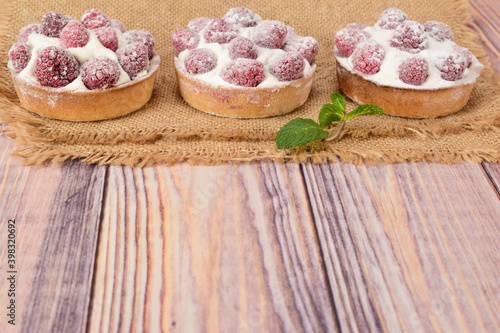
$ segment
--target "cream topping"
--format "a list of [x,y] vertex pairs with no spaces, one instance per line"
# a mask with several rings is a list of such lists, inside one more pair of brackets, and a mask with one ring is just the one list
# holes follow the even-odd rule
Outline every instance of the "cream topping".
[[[219,75],[222,69],[232,60],[229,55],[228,44],[208,43],[204,40],[203,35],[204,29],[199,32],[200,38],[200,42],[197,48],[205,48],[215,53],[217,57],[217,65],[215,69],[207,73],[196,75],[196,78],[213,85],[232,87],[239,87],[223,80]],[[280,81],[269,72],[268,63],[271,57],[284,53],[286,52],[281,49],[271,49],[265,48],[255,45],[258,55],[256,60],[260,61],[264,66],[265,79],[256,87],[263,88],[273,88],[286,85],[290,82],[286,82]],[[184,60],[190,50],[183,50],[174,60],[176,67],[186,71]],[[246,38],[251,39],[251,32],[254,27],[239,27],[238,35]],[[308,61],[304,59],[305,65],[304,72],[304,76],[308,75],[315,69],[315,65],[311,66]],[[265,21],[260,21],[259,24],[263,22]]]
[[[92,57],[103,56],[118,62],[118,58],[116,53],[102,45],[93,30],[87,29],[89,36],[88,43],[83,47],[65,49],[74,56],[79,63],[81,65]],[[39,52],[45,48],[51,46],[56,46],[60,47],[60,39],[34,33],[29,35],[27,45],[31,47],[31,58],[28,64],[18,75],[23,79],[34,82],[38,82],[33,72],[34,65]],[[84,84],[80,75],[68,85],[57,89],[66,90],[86,91],[90,90]],[[131,81],[127,73],[126,73],[119,64],[120,72],[120,76],[118,81],[115,86],[123,85]],[[121,31],[115,28],[118,36],[118,40],[119,48],[127,44]],[[137,75],[135,79],[137,79],[147,75],[147,69]]]
[[[380,85],[411,89],[434,89],[457,86],[474,82],[484,67],[473,54],[471,65],[465,71],[462,79],[454,81],[448,81],[441,78],[440,72],[435,65],[438,59],[447,56],[457,44],[449,40],[438,42],[433,37],[428,37],[429,44],[428,48],[416,54],[409,53],[390,46],[390,40],[394,31],[393,29],[383,29],[377,26],[372,27],[367,27],[363,29],[371,34],[371,39],[381,45],[385,52],[385,57],[381,64],[379,72],[373,75],[368,75],[355,70],[352,65],[351,57],[345,57],[341,56],[337,48],[334,48],[334,54],[338,62],[346,69],[361,76],[365,79]],[[420,55],[429,63],[429,71],[428,76],[422,85],[417,86],[405,83],[399,79],[399,64],[405,60],[416,55]]]

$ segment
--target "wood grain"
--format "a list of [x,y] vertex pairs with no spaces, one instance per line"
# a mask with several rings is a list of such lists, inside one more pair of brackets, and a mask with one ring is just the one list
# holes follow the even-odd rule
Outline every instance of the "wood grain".
[[445,332],[491,332],[500,330],[500,282],[498,278],[500,263],[500,200],[479,164],[443,165],[418,163],[389,165],[372,167],[335,164],[318,166],[309,164],[304,166],[305,177],[326,265],[341,329],[354,332],[364,331]]
[[488,54],[493,68],[496,72],[500,72],[500,2],[496,0],[474,0],[470,2],[469,11],[473,19],[471,26],[479,36],[480,40],[479,40]]
[[500,196],[500,164],[492,163],[485,163],[487,162],[483,163],[483,166],[486,172],[492,183],[492,185],[496,190],[498,195]]
[[168,168],[162,167],[139,169],[110,167],[97,262],[89,332],[136,332],[238,332],[254,331],[263,332],[321,332],[337,330],[335,313],[304,185],[298,165],[262,163],[247,165],[231,165],[212,167],[196,167],[183,164]]
[[0,270],[2,278],[0,282],[0,304],[5,310],[10,299],[7,295],[8,285],[5,276],[7,269],[7,223],[9,219],[15,219],[16,223],[16,326],[8,325],[4,310],[0,322],[0,332],[83,332],[86,325],[96,247],[105,169],[76,162],[68,162],[59,167],[29,167],[21,166],[18,159],[9,156],[14,141],[0,134],[0,210],[1,214],[0,225]]

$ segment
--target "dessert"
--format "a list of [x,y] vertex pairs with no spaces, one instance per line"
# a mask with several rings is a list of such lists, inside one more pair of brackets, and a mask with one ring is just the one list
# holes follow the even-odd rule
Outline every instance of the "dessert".
[[185,29],[177,29],[172,34],[172,42],[175,53],[174,60],[180,93],[187,103],[199,110],[219,116],[238,118],[258,118],[284,114],[290,112],[300,106],[307,100],[312,84],[313,75],[316,68],[314,60],[320,46],[314,38],[299,36],[293,28],[280,21],[272,20],[263,20],[259,15],[244,7],[236,7],[229,10],[223,18],[212,18],[201,17],[191,20]]
[[112,19],[97,9],[90,9],[85,12],[80,20],[52,11],[43,16],[40,24],[32,24],[20,30],[17,42],[10,48],[8,65],[16,91],[21,103],[26,109],[47,117],[63,120],[78,121],[92,121],[118,117],[137,110],[147,103],[151,96],[160,58],[154,50],[154,38],[147,30],[126,30],[124,24],[116,19]]
[[336,59],[337,76],[340,88],[345,94],[358,104],[375,104],[381,106],[387,114],[415,118],[431,118],[448,115],[460,110],[466,105],[475,81],[484,67],[471,52],[455,43],[452,30],[444,22],[430,21],[423,24],[410,20],[406,14],[397,8],[390,8],[382,13],[377,23],[373,27],[358,23],[352,23],[336,33],[335,40],[334,55]]

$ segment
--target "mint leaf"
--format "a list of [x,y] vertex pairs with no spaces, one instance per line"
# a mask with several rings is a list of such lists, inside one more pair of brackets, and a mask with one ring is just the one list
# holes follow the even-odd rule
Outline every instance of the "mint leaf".
[[329,125],[334,121],[338,122],[342,120],[343,118],[343,111],[337,106],[339,105],[329,104],[324,104],[322,107],[318,117],[320,126],[325,127]]
[[338,93],[332,93],[330,96],[330,98],[335,106],[341,110],[341,112],[344,112],[346,107],[345,104],[345,98],[341,95]]
[[325,139],[329,133],[323,130],[321,126],[312,119],[297,118],[290,121],[279,130],[275,139],[277,147],[281,149],[305,145],[313,141]]
[[376,105],[370,104],[363,104],[365,105],[360,105],[346,115],[346,121],[348,121],[353,118],[359,116],[364,116],[381,114],[385,114],[385,111],[380,107]]

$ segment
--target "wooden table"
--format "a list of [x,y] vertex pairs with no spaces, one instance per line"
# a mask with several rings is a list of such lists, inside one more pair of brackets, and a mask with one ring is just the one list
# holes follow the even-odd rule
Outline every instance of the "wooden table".
[[[447,165],[418,163],[372,166],[259,163],[198,167],[186,164],[145,168],[101,167],[73,161],[50,167],[26,167],[9,155],[15,142],[2,134],[0,138],[0,235],[1,243],[0,332],[160,332],[246,332],[404,331],[413,332],[500,332],[500,165],[492,163]],[[473,26],[490,55],[494,68],[500,73],[500,3],[495,0],[473,0],[470,12],[474,19]],[[16,244],[15,285],[16,327],[8,324],[9,316],[7,245],[9,219],[15,220]]]

